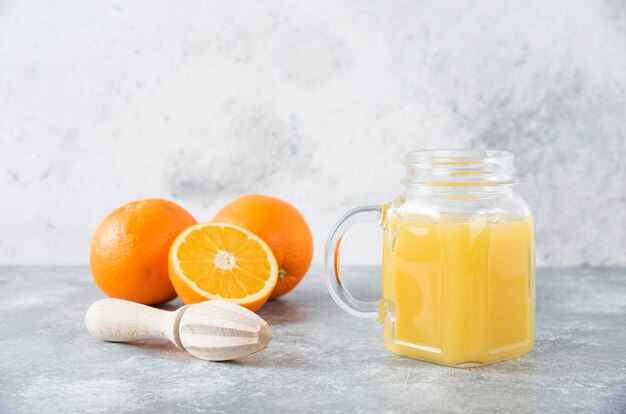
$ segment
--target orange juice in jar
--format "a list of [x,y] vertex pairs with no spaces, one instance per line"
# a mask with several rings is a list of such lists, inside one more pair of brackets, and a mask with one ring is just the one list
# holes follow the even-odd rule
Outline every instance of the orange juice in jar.
[[[342,218],[329,237],[326,250],[326,273],[329,290],[337,303],[351,314],[379,319],[383,325],[383,341],[389,350],[400,355],[457,367],[478,366],[523,355],[533,347],[535,311],[533,219],[528,206],[513,190],[516,180],[512,154],[501,151],[477,150],[428,150],[409,153],[407,157],[407,177],[402,181],[406,186],[406,192],[391,203],[383,206],[363,207],[351,211]],[[362,302],[352,296],[342,285],[338,267],[339,241],[349,226],[360,220],[380,222],[384,232],[383,255],[382,298],[376,303]]]

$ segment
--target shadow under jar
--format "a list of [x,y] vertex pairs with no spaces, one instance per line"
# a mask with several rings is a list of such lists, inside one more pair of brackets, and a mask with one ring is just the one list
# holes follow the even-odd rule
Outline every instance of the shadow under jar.
[[[512,153],[490,150],[425,150],[408,153],[406,162],[405,193],[387,205],[356,208],[342,217],[329,236],[325,253],[326,281],[331,295],[341,308],[356,316],[377,319],[383,324],[383,340],[389,350],[400,355],[457,367],[472,367],[504,360],[523,355],[533,347],[534,339],[535,289],[533,220],[528,204],[512,190],[517,182]],[[342,238],[349,227],[359,221],[379,222],[384,232],[383,254],[382,297],[378,302],[363,302],[353,297],[345,288],[340,278],[339,259]]]

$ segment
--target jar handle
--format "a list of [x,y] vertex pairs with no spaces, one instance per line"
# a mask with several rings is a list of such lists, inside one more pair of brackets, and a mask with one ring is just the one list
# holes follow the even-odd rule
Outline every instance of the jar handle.
[[366,206],[353,209],[342,216],[330,233],[325,248],[325,269],[326,283],[331,296],[338,305],[349,314],[362,318],[370,318],[377,319],[379,315],[379,307],[377,302],[367,302],[356,299],[345,287],[342,281],[340,271],[340,253],[344,235],[349,228],[354,224],[358,222],[372,222],[381,223],[382,209],[380,206]]

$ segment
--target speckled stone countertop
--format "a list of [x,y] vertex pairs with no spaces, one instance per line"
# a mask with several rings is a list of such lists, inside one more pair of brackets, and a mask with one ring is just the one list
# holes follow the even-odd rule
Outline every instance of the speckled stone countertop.
[[[375,322],[352,318],[337,307],[327,294],[319,267],[314,267],[301,285],[284,299],[269,303],[259,312],[271,325],[276,336],[269,349],[236,362],[212,363],[198,360],[166,343],[121,344],[100,342],[89,336],[82,319],[89,304],[103,296],[93,283],[87,267],[0,267],[0,413],[96,412],[316,412],[412,412],[449,413],[453,412],[560,413],[583,412],[626,413],[626,269],[580,269],[538,268],[537,337],[535,349],[522,358],[475,369],[455,369],[399,357],[387,352],[380,341],[380,331]],[[376,268],[346,268],[349,286],[356,294],[370,300],[376,293]]]

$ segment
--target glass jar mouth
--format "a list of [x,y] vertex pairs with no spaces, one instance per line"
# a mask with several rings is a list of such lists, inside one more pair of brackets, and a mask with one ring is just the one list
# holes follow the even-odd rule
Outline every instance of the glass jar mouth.
[[434,162],[440,162],[466,160],[470,160],[475,159],[476,161],[485,160],[499,160],[503,162],[509,161],[512,166],[513,160],[513,154],[507,151],[483,149],[429,149],[425,150],[415,150],[408,153],[406,157],[406,164],[431,164]]
[[433,149],[431,150],[418,150],[409,152],[406,157],[407,174],[402,183],[409,186],[418,185],[437,187],[479,187],[509,185],[517,183],[513,154],[508,151],[480,149]]

